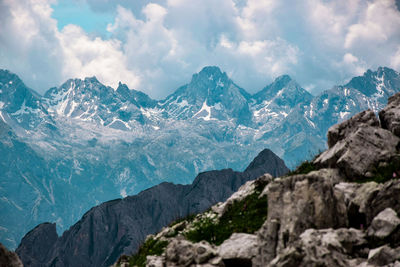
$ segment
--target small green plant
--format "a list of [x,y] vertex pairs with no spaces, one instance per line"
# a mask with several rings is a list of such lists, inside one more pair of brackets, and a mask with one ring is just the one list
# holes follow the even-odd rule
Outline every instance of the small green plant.
[[380,164],[372,170],[372,177],[358,180],[361,183],[373,181],[379,183],[383,183],[392,179],[399,179],[400,177],[400,156],[396,156],[398,157],[393,157],[390,161],[383,163]]
[[164,251],[169,242],[165,241],[160,241],[153,238],[148,238],[145,242],[139,249],[137,253],[129,258],[129,266],[135,266],[144,267],[146,263],[146,257],[150,255],[161,255]]
[[204,240],[214,244],[219,245],[225,240],[229,238],[232,233],[253,233],[259,229],[265,221],[267,217],[268,208],[267,201],[267,197],[258,198],[261,192],[261,190],[256,190],[256,192],[248,196],[243,200],[234,202],[218,220],[208,217],[206,217],[201,220],[194,223],[193,231],[191,230],[185,234],[186,238],[191,241],[196,242]]
[[295,170],[288,173],[289,176],[300,174],[307,174],[313,171],[317,170],[317,168],[313,161],[305,161],[301,163]]

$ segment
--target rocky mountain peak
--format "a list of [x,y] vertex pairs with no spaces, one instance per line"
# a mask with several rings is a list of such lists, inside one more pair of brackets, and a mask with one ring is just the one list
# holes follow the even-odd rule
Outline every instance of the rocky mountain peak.
[[365,95],[369,97],[373,97],[380,98],[384,97],[385,99],[396,92],[396,89],[400,88],[400,74],[396,71],[392,69],[385,67],[380,67],[375,71],[368,70],[361,76],[355,77],[351,79],[349,83],[343,87],[349,88],[353,88],[359,91]]
[[87,83],[91,83],[95,84],[94,83],[98,84],[100,83],[96,77],[97,76],[93,76],[91,77],[87,77],[83,80]]
[[119,84],[116,90],[116,92],[119,96],[122,101],[128,101],[132,103],[137,105],[138,107],[151,108],[156,106],[157,105],[157,101],[152,99],[146,94],[140,91],[134,90],[135,89],[130,89],[126,84],[122,84],[120,81]]
[[233,119],[240,123],[249,122],[251,117],[248,102],[250,96],[246,91],[239,87],[228,77],[226,73],[221,71],[218,67],[204,67],[199,73],[194,74],[189,84],[181,87],[166,99],[161,105],[173,116],[179,115],[180,118],[195,118],[207,120],[228,120]]
[[[289,171],[289,170],[285,165],[282,159],[280,158],[270,150],[268,149],[264,149],[258,154],[245,170],[245,172],[247,172],[251,171],[257,174],[254,176],[260,176],[265,173],[269,173],[274,176],[278,176],[278,173],[285,173]],[[271,162],[272,164],[275,168],[274,169],[271,168]],[[276,168],[277,167],[275,166],[280,166],[281,169]]]
[[307,103],[312,100],[312,95],[304,89],[294,80],[288,75],[282,75],[275,79],[273,83],[270,84],[263,89],[259,92],[253,95],[253,97],[257,103],[269,102],[270,103],[272,102],[279,106],[284,106],[293,107],[300,103]]
[[3,108],[6,108],[7,112],[13,113],[20,109],[22,105],[33,108],[39,108],[39,103],[38,103],[40,96],[36,93],[27,87],[17,75],[7,70],[0,70],[0,100],[3,104],[2,103]]
[[198,75],[202,77],[206,77],[210,79],[210,78],[214,77],[219,78],[217,77],[223,76],[227,77],[225,72],[222,72],[219,67],[215,66],[205,66],[207,67],[203,67],[201,71],[196,75]]
[[193,75],[191,81],[186,89],[195,97],[200,97],[201,99],[208,98],[212,99],[216,97],[221,94],[224,87],[228,87],[232,82],[229,78],[226,73],[221,71],[218,67],[213,66],[204,67],[199,73]]

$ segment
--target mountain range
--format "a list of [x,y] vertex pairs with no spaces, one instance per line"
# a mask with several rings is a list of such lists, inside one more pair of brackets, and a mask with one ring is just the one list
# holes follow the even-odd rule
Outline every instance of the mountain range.
[[368,71],[362,76],[353,78],[345,85],[335,87],[316,96],[312,95],[288,75],[281,76],[253,96],[237,85],[217,67],[205,67],[199,73],[194,74],[190,82],[162,100],[154,100],[142,92],[131,89],[121,83],[116,89],[103,85],[94,77],[83,79],[70,79],[60,86],[51,88],[42,96],[26,86],[17,75],[7,70],[0,70],[0,151],[2,156],[0,163],[0,241],[10,248],[15,248],[23,235],[39,223],[47,221],[56,222],[58,232],[67,229],[93,206],[108,200],[135,194],[160,182],[191,183],[198,173],[209,170],[229,168],[240,171],[264,148],[268,148],[281,157],[291,169],[305,158],[309,158],[325,148],[326,132],[329,127],[367,108],[378,111],[384,106],[389,96],[400,91],[400,76],[397,71],[382,67],[375,71]]

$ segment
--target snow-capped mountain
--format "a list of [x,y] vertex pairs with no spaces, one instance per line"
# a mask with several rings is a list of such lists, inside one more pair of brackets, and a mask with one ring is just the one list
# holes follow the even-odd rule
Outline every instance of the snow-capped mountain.
[[48,115],[47,109],[43,106],[40,95],[25,86],[18,76],[6,70],[0,70],[0,116],[3,121],[11,122],[16,121],[18,125],[27,128],[32,128],[36,127],[41,123],[46,122],[51,123],[51,119]]
[[94,77],[82,80],[78,79],[70,79],[58,88],[52,88],[45,93],[44,100],[48,107],[48,112],[65,117],[79,119],[83,121],[87,121],[94,122],[102,126],[106,126],[117,129],[126,130],[131,130],[137,122],[143,123],[144,119],[138,102],[124,88],[121,84],[117,91],[110,87],[104,86]]
[[400,91],[400,77],[398,72],[386,67],[381,67],[375,72],[368,70],[363,76],[355,77],[348,83],[342,86],[336,86],[329,90],[323,92],[313,99],[306,112],[307,117],[316,124],[316,126],[320,133],[324,135],[330,126],[347,119],[356,113],[366,109],[370,109],[377,112],[386,105],[388,97]]
[[190,83],[181,87],[174,93],[166,98],[166,100],[159,103],[159,107],[167,112],[170,118],[183,120],[193,118],[207,120],[219,120],[228,121],[232,120],[238,124],[248,124],[251,120],[251,113],[249,107],[249,102],[250,96],[246,91],[239,87],[224,73],[217,67],[206,67],[197,74],[194,74]]
[[186,84],[161,101],[154,100],[142,92],[130,89],[121,82],[117,88],[106,87],[94,77],[83,79],[71,79],[60,86],[52,88],[42,96],[27,88],[17,76],[5,70],[0,70],[0,118],[2,133],[0,137],[1,160],[0,179],[0,200],[1,204],[0,225],[0,242],[13,249],[27,230],[44,221],[57,222],[58,230],[65,230],[92,206],[111,199],[133,194],[161,182],[190,183],[199,172],[217,169],[230,168],[240,171],[264,148],[269,148],[284,160],[289,167],[294,168],[303,158],[309,158],[324,149],[327,129],[332,125],[345,119],[356,113],[369,107],[376,111],[384,106],[388,96],[400,91],[400,75],[396,71],[386,68],[366,72],[363,76],[354,78],[345,86],[337,86],[314,97],[287,75],[281,76],[253,96],[237,85],[217,67],[205,67]]

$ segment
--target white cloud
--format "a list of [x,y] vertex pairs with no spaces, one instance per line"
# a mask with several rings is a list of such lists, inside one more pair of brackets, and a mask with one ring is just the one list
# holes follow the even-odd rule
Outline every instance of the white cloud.
[[400,27],[400,16],[394,0],[376,0],[373,2],[369,3],[359,22],[350,26],[344,44],[345,48],[350,48],[361,43],[366,44],[384,43],[393,37],[399,37],[400,33],[399,29]]
[[115,88],[117,87],[119,81],[122,81],[135,89],[140,83],[140,78],[127,68],[126,58],[121,49],[121,42],[117,40],[112,39],[105,41],[98,37],[92,38],[86,35],[84,31],[80,27],[73,25],[67,25],[61,32],[57,34],[62,48],[64,58],[63,77],[73,77],[82,78],[91,76],[95,76],[102,82]]
[[400,69],[400,46],[398,46],[398,48],[396,52],[391,59],[391,63],[390,66],[398,70]]

